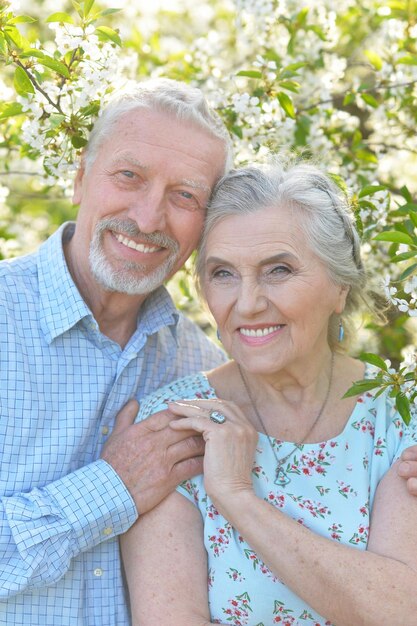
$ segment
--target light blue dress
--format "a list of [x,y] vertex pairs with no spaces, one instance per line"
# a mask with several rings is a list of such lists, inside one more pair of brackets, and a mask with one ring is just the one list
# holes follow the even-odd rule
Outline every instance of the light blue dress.
[[[301,524],[322,536],[361,550],[366,550],[372,505],[377,485],[404,448],[417,442],[416,424],[407,429],[393,407],[392,401],[383,394],[377,398],[368,392],[359,398],[343,431],[337,436],[321,443],[304,444],[292,454],[276,479],[276,460],[267,437],[260,432],[252,473],[254,489],[257,495]],[[212,622],[236,626],[305,625],[330,625],[329,621],[319,615],[276,577],[238,533],[218,512],[205,491],[201,475],[177,487],[179,491],[199,509],[204,521],[204,542],[208,557],[209,606]],[[139,415],[141,420],[164,407],[169,400],[202,398],[216,398],[215,392],[204,373],[175,381],[144,400]],[[294,444],[271,439],[278,458],[283,458],[294,449]],[[280,550],[278,545],[271,545],[271,550]]]

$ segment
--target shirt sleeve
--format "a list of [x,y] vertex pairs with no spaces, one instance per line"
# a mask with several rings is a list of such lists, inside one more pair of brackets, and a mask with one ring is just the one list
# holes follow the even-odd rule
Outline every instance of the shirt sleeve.
[[0,507],[0,600],[27,590],[55,583],[67,572],[72,558],[79,553],[89,549],[105,540],[124,532],[133,524],[137,517],[137,511],[132,498],[113,468],[103,460],[98,460],[42,488],[1,498]]

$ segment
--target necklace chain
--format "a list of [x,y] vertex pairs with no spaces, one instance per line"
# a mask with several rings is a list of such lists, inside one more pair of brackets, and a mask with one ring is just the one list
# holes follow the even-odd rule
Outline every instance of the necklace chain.
[[[258,410],[250,389],[239,364],[237,365],[240,376],[253,410],[267,437],[270,446],[274,455],[277,464],[276,471],[276,484],[285,484],[290,481],[286,476],[283,467],[286,462],[293,454],[298,449],[300,449],[314,429],[323,413],[330,395],[333,377],[335,355],[332,351],[329,382],[325,398],[317,415],[307,432],[301,441],[295,445],[287,455],[280,459],[279,459],[271,438],[266,428],[262,418]],[[283,481],[283,476],[287,479]]]

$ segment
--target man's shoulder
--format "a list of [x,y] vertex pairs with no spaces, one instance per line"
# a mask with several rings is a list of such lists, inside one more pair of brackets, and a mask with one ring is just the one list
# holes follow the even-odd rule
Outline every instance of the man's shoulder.
[[27,291],[38,291],[37,286],[38,282],[37,277],[38,273],[37,262],[37,252],[22,256],[0,261],[0,297],[2,302],[10,302],[10,294],[17,296]]

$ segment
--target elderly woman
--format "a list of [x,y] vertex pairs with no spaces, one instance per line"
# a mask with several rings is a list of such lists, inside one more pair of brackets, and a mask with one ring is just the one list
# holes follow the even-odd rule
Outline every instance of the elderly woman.
[[141,419],[168,406],[174,417],[171,428],[200,432],[205,440],[204,475],[186,483],[149,514],[143,516],[121,541],[135,626],[169,626],[306,624],[348,626],[415,625],[417,612],[417,499],[412,497],[393,467],[403,448],[417,440],[414,432],[406,430],[387,395],[366,394],[355,398],[342,398],[352,383],[368,374],[363,365],[342,351],[345,320],[366,297],[365,274],[360,256],[359,241],[343,199],[332,181],[311,165],[299,164],[283,167],[277,164],[267,169],[250,168],[234,171],[222,179],[214,192],[200,248],[197,267],[200,285],[231,361],[214,370],[177,381],[142,402]]

